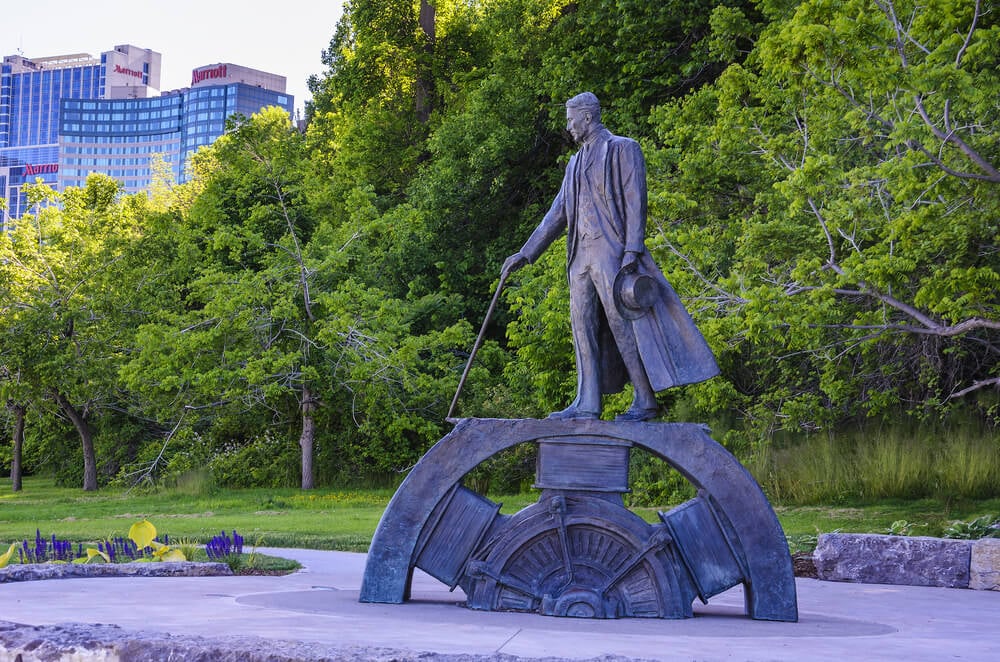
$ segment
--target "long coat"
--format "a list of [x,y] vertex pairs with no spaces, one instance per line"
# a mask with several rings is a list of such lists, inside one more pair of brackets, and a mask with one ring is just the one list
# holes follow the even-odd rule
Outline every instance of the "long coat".
[[[567,269],[578,259],[587,259],[587,255],[578,255],[577,220],[580,181],[585,174],[584,169],[603,168],[603,191],[594,196],[607,244],[617,251],[619,262],[626,250],[639,253],[639,270],[653,277],[657,285],[658,295],[648,312],[630,321],[643,366],[655,391],[708,379],[720,373],[713,354],[674,290],[645,249],[646,208],[647,204],[645,162],[639,145],[634,140],[614,135],[601,126],[590,149],[596,150],[584,165],[583,150],[571,157],[559,192],[542,221],[523,246],[520,253],[533,263],[554,240],[567,230]],[[599,334],[601,357],[601,390],[605,393],[619,392],[626,381],[626,370],[605,319],[601,314]],[[601,178],[592,176],[591,181],[601,182]]]

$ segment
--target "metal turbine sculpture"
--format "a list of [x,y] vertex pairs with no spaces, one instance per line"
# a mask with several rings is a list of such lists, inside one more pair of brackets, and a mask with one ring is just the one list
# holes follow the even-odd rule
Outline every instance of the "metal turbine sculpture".
[[[461,586],[472,609],[524,611],[556,616],[690,618],[694,599],[705,600],[741,583],[745,588],[747,616],[760,620],[797,621],[797,607],[792,563],[782,529],[764,494],[745,468],[699,425],[693,424],[517,419],[464,419],[420,460],[394,495],[376,531],[369,554],[360,597],[361,602],[400,603],[408,598],[413,568],[419,568],[453,588]],[[511,516],[498,514],[501,506],[461,485],[462,478],[487,458],[520,443],[538,444],[536,487],[542,491],[538,502]],[[649,524],[624,507],[621,495],[627,491],[628,458],[632,447],[642,448],[670,464],[699,489],[697,497],[661,515],[659,524]]]

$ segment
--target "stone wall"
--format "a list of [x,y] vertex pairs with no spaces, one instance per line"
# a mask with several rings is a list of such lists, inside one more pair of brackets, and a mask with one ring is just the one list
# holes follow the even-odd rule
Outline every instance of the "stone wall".
[[1000,539],[962,540],[870,534],[821,534],[813,557],[818,578],[824,580],[869,583],[1000,590]]
[[0,569],[0,583],[76,577],[109,577],[139,576],[148,577],[181,576],[208,576],[233,575],[232,571],[227,564],[216,562],[134,562],[136,563],[64,564],[15,564]]

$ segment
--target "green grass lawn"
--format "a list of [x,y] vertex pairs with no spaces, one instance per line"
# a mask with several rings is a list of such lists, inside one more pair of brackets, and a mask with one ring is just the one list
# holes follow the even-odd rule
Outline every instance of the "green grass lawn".
[[[54,534],[62,539],[89,542],[126,534],[132,523],[148,518],[161,534],[205,542],[221,531],[238,531],[245,539],[245,546],[295,547],[351,551],[366,551],[383,511],[393,493],[388,490],[339,490],[257,489],[236,490],[179,488],[129,494],[109,489],[87,494],[76,488],[56,487],[50,478],[27,477],[20,492],[11,492],[9,479],[0,479],[0,547],[26,539],[33,540],[37,528],[45,538]],[[948,503],[930,499],[829,506],[774,507],[794,550],[811,547],[817,534],[834,531],[885,533],[896,523],[905,522],[909,535],[938,535],[953,520],[968,520],[983,515],[1000,516],[1000,499]],[[502,513],[513,513],[537,500],[537,493],[490,497],[503,504]],[[649,522],[658,521],[657,511],[664,508],[635,508],[635,512]]]
[[127,493],[106,489],[93,493],[85,493],[78,489],[56,487],[50,479],[30,477],[25,479],[22,492],[12,493],[8,479],[0,481],[0,544],[34,537],[37,528],[45,536],[53,535],[73,541],[92,541],[126,533],[131,524],[142,519],[149,519],[160,532],[175,538],[191,538],[205,542],[221,531],[237,530],[246,539],[246,545],[282,546],[359,551],[366,550],[379,518],[391,495],[388,491],[323,491],[304,492],[297,490],[211,490],[202,495],[184,490],[160,490],[154,493]]

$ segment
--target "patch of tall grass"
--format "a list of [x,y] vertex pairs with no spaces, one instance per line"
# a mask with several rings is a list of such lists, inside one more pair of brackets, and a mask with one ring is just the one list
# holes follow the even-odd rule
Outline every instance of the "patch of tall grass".
[[985,499],[1000,496],[1000,440],[996,435],[973,428],[908,428],[903,426],[830,435],[813,435],[793,440],[780,440],[759,448],[746,464],[771,499],[780,504],[840,503],[857,500],[936,498],[947,501],[957,499]]

